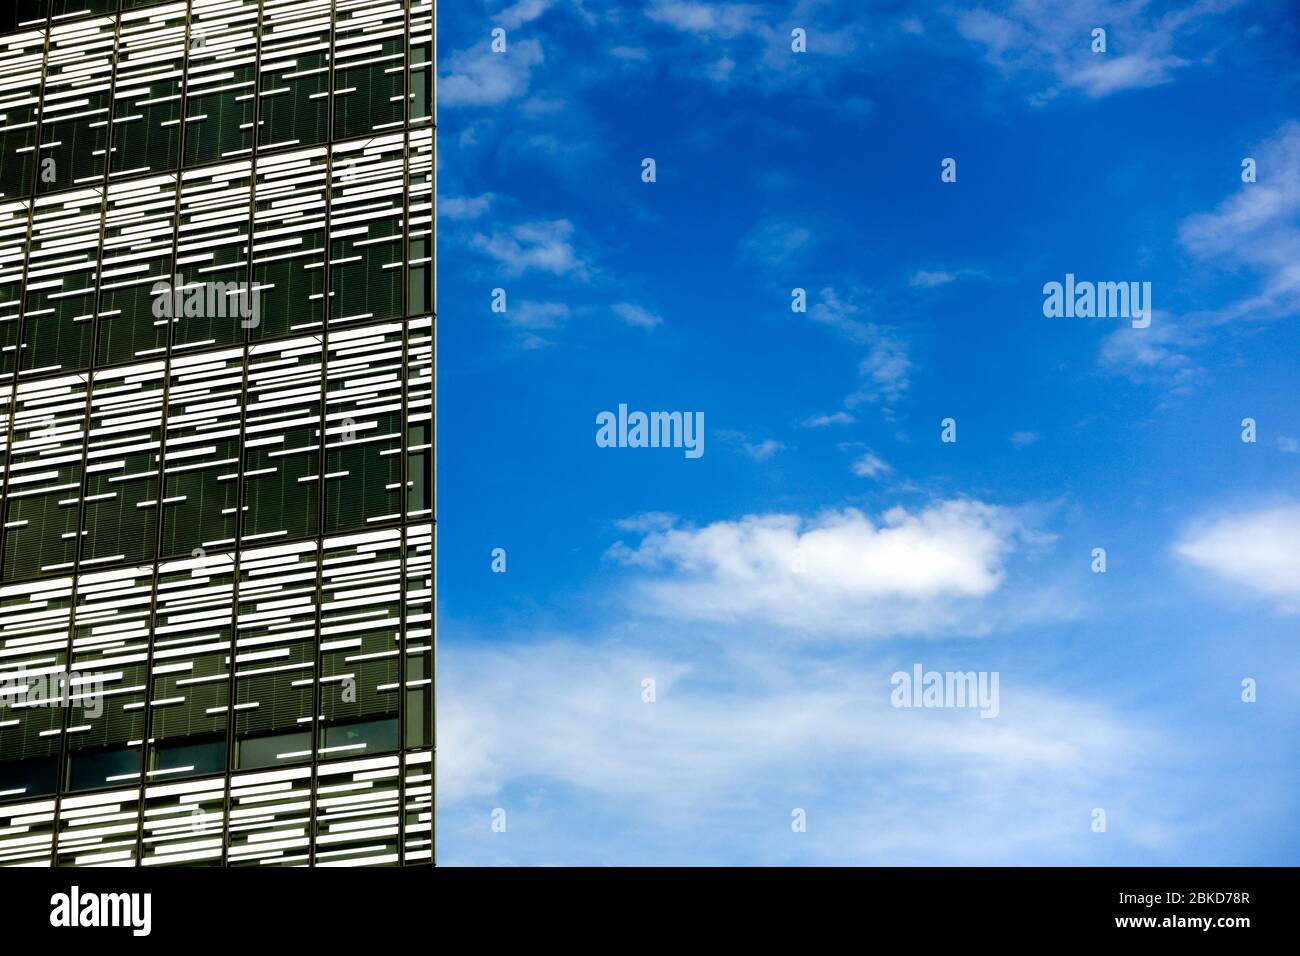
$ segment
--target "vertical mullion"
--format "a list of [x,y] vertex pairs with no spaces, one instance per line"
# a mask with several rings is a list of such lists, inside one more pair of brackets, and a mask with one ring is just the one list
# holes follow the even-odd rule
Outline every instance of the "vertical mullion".
[[333,171],[335,87],[337,51],[337,0],[331,0],[329,39],[327,56],[329,93],[326,114],[327,128],[325,158],[325,219],[322,263],[323,289],[320,416],[318,422],[318,504],[316,536],[317,583],[315,597],[315,615],[311,765],[311,785],[309,866],[316,867],[318,827],[317,820],[320,755],[324,731],[321,676],[323,667],[321,647],[323,589],[325,581],[326,476],[328,463],[327,440],[329,381],[329,327],[333,310],[331,230],[334,182]]
[[[11,395],[7,433],[5,472],[5,489],[13,455],[14,421],[16,417],[17,390],[21,369],[23,333],[26,322],[27,291],[36,204],[36,185],[39,179],[41,162],[40,155],[48,63],[52,27],[47,18],[44,30],[45,41],[42,56],[41,74],[38,82],[33,171],[25,201],[27,205],[27,227],[19,289],[19,308],[15,326],[14,363],[12,381],[9,386]],[[7,493],[0,505],[0,572],[4,570],[7,540],[7,523],[9,504]]]

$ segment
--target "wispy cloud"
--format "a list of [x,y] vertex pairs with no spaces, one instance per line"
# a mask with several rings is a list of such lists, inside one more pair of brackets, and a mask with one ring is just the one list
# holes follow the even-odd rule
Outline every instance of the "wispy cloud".
[[915,288],[937,288],[964,279],[988,279],[988,274],[984,269],[970,268],[958,268],[945,270],[932,270],[920,269],[913,272],[908,281],[909,286]]
[[539,18],[554,6],[556,0],[518,0],[491,18],[494,24],[510,29],[530,23]]
[[858,363],[858,373],[862,380],[860,385],[844,402],[850,409],[869,404],[880,405],[886,418],[892,417],[892,405],[901,399],[910,388],[912,364],[908,345],[888,327],[863,319],[861,307],[851,298],[842,297],[834,288],[828,287],[820,291],[819,300],[808,309],[809,319],[834,330],[853,342],[867,347],[867,354]]
[[[1235,5],[1235,0],[1204,0],[1161,14],[1147,4],[1113,0],[1014,0],[1000,4],[955,11],[955,26],[960,35],[983,48],[985,59],[1006,77],[1027,78],[1030,85],[1027,97],[1035,105],[1047,102],[1066,91],[1076,91],[1096,100],[1124,90],[1157,86],[1171,81],[1177,72],[1200,60],[1220,41],[1213,31],[1206,28],[1210,17]],[[1106,52],[1093,52],[1091,31],[1095,28],[1106,29]]]
[[572,315],[569,305],[559,302],[539,302],[527,300],[511,307],[501,316],[507,323],[517,328],[530,329],[548,329],[553,328],[567,320]]
[[852,414],[843,411],[833,413],[823,414],[809,417],[802,422],[801,426],[807,428],[820,428],[835,425],[842,425],[853,424],[856,420]]
[[738,256],[741,261],[754,263],[766,266],[777,266],[790,262],[795,256],[809,247],[812,240],[812,234],[808,229],[791,221],[779,218],[769,218],[759,223],[740,239],[738,247]]
[[494,198],[492,193],[484,193],[475,197],[439,197],[438,202],[438,216],[442,219],[458,221],[468,221],[477,219],[488,211]]
[[[1172,829],[1170,804],[1162,801],[1159,815],[1145,807],[1156,794],[1135,795],[1125,782],[1151,753],[1171,754],[1163,737],[1114,707],[1004,672],[1004,700],[997,720],[979,720],[972,711],[891,708],[889,679],[898,659],[854,653],[824,660],[798,659],[757,643],[734,653],[719,648],[706,627],[636,650],[623,641],[555,638],[529,644],[453,645],[441,651],[439,729],[440,842],[445,863],[504,862],[522,853],[522,862],[597,863],[609,860],[608,841],[582,837],[599,817],[633,841],[639,863],[734,861],[736,843],[745,846],[743,859],[760,863],[1004,863],[1085,861],[1099,851],[1158,846]],[[1127,825],[1102,842],[1088,831],[1088,809],[1100,801]],[[491,833],[490,808],[509,813],[510,833]],[[808,832],[790,836],[791,807],[806,811]],[[1140,776],[1153,788],[1149,769]]]
[[859,373],[864,381],[857,390],[845,400],[852,408],[865,403],[880,403],[887,407],[899,400],[909,388],[912,365],[907,346],[902,340],[882,332],[876,341],[872,343],[869,353],[859,364]]
[[890,474],[894,469],[873,452],[868,450],[858,457],[851,465],[852,472],[860,477],[875,478]]
[[1190,216],[1179,227],[1179,240],[1196,257],[1231,267],[1245,265],[1262,275],[1262,285],[1254,294],[1224,307],[1218,317],[1225,320],[1241,317],[1268,318],[1300,312],[1300,121],[1289,121],[1252,152],[1257,164],[1257,182],[1239,183],[1233,194],[1211,211]]
[[506,52],[492,53],[490,39],[486,38],[473,47],[452,53],[443,63],[443,70],[438,79],[438,102],[440,107],[478,107],[493,106],[524,96],[528,91],[533,71],[544,59],[540,42],[533,37],[508,42]]
[[1211,210],[1186,216],[1177,229],[1180,244],[1205,266],[1231,271],[1248,270],[1259,276],[1259,284],[1247,295],[1181,316],[1157,310],[1148,329],[1119,328],[1104,337],[1098,358],[1103,369],[1166,387],[1173,395],[1187,392],[1204,377],[1196,354],[1214,341],[1221,327],[1233,322],[1270,320],[1300,314],[1300,122],[1289,121],[1251,152],[1257,164],[1257,182],[1237,182],[1231,195]]
[[630,326],[648,329],[652,329],[663,323],[662,317],[636,304],[628,302],[620,302],[613,305],[612,310],[623,322]]
[[746,455],[756,462],[764,462],[785,448],[784,444],[773,439],[765,439],[758,442],[745,442],[742,447]]
[[534,270],[558,276],[572,275],[581,279],[588,274],[587,263],[578,255],[571,241],[575,230],[572,222],[564,218],[524,223],[488,234],[476,233],[471,240],[473,247],[499,262],[508,276],[516,276]]

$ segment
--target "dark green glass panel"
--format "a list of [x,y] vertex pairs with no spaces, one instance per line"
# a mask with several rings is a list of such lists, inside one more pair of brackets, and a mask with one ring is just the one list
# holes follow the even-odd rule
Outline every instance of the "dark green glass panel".
[[245,535],[251,537],[282,532],[280,536],[290,539],[317,534],[320,461],[317,428],[296,428],[288,430],[271,443],[247,449],[246,458],[245,504],[247,509]]
[[330,310],[331,322],[368,321],[399,317],[402,310],[402,268],[384,268],[400,261],[402,243],[396,220],[371,223],[366,239],[373,240],[391,236],[392,242],[379,241],[365,246],[357,244],[356,237],[331,242],[332,264],[330,279],[332,296]]
[[213,442],[214,452],[198,467],[196,461],[170,468],[165,478],[165,496],[168,501],[164,514],[163,555],[167,557],[191,555],[198,548],[208,549],[217,542],[232,542],[236,534],[237,481],[230,477],[235,473],[238,456],[238,440],[226,439]]
[[[430,501],[430,469],[431,459],[428,451],[422,450],[409,452],[407,511],[411,513],[428,510],[431,506]],[[425,425],[412,425],[409,429],[409,447],[430,444],[429,427]]]
[[403,100],[405,95],[402,65],[404,57],[405,38],[390,38],[366,58],[373,61],[361,65],[342,67],[336,70],[334,104],[334,140],[352,138],[397,128],[404,120]]
[[96,471],[86,475],[87,499],[85,506],[83,560],[114,559],[136,562],[152,561],[155,556],[157,528],[157,505],[138,507],[141,502],[157,501],[158,480],[155,453],[144,452],[124,458],[122,470]]
[[110,170],[115,173],[130,172],[134,174],[169,171],[177,166],[179,155],[185,51],[186,8],[182,5],[149,16],[137,15],[121,19],[118,47],[112,133]]
[[[37,177],[37,193],[44,193],[86,185],[104,175],[104,152],[107,146],[107,128],[103,121],[105,113],[94,117],[43,124],[43,144],[40,151],[40,166]],[[86,108],[106,111],[107,95],[91,98],[91,104]]]
[[[264,72],[261,78],[260,121],[259,143],[267,147],[290,146],[308,146],[324,142],[328,135],[329,79],[330,75],[328,55],[323,51],[319,53],[297,54],[291,76],[282,76],[277,73]],[[328,43],[328,34],[323,38]]]
[[101,294],[101,312],[96,349],[96,364],[101,366],[160,356],[166,349],[169,331],[167,319],[154,315],[154,307],[157,300],[150,290],[150,285],[144,284],[103,290]]
[[324,268],[309,268],[311,263],[323,263],[323,251],[312,256],[309,250],[323,250],[324,242],[323,231],[300,235],[303,244],[296,247],[292,256],[261,265],[256,268],[260,315],[258,325],[250,331],[250,336],[256,340],[318,329],[322,323],[324,308]]
[[[240,154],[252,147],[252,125],[254,118],[254,104],[252,98],[245,95],[252,86],[253,72],[250,68],[236,71],[245,89],[228,90],[189,97],[185,140],[185,166],[192,166],[214,162]],[[191,122],[188,117],[203,117]]]
[[[71,371],[89,368],[92,325],[86,318],[93,312],[94,295],[90,293],[49,301],[55,314],[27,318],[23,325],[22,368],[26,371]],[[29,313],[37,307],[33,304],[28,304]]]
[[[373,523],[367,519],[397,515],[400,510],[401,459],[399,454],[383,454],[399,448],[400,415],[378,417],[376,430],[366,433],[366,440],[349,442],[345,437],[334,436],[327,457],[326,473],[332,476],[327,484],[327,512],[326,533],[364,528]],[[377,441],[372,438],[375,434],[391,436],[385,440]]]
[[[215,732],[224,732],[227,722],[226,712],[208,713],[211,708],[228,708],[228,678],[219,680],[229,673],[225,659],[226,651],[194,655],[186,658],[191,668],[183,672],[154,674],[152,694],[154,699],[185,698],[183,703],[156,708],[152,711],[150,736],[158,741]],[[229,628],[224,628],[227,638]]]
[[410,238],[408,245],[409,250],[408,283],[408,292],[407,315],[421,315],[431,312],[429,253],[429,241],[423,237]]
[[406,680],[408,687],[406,691],[404,716],[406,731],[405,747],[410,748],[431,746],[433,742],[433,715],[431,685],[411,688],[410,683],[431,678],[428,663],[430,655],[426,652],[407,654],[407,669]]
[[228,268],[205,269],[201,272],[195,268],[182,268],[183,314],[176,318],[174,345],[179,350],[183,347],[234,345],[243,341],[245,327],[260,321],[260,316],[254,319],[251,308],[252,300],[248,291],[248,270],[243,264],[248,247],[243,242],[220,247],[214,251],[214,264],[238,263]]
[[[35,576],[45,568],[53,569],[73,562],[76,552],[76,533],[78,525],[78,508],[73,504],[60,504],[60,500],[68,496],[68,491],[56,491],[45,494],[20,497],[8,496],[7,526],[5,534],[5,559],[4,574],[6,579]],[[59,469],[64,482],[75,484],[80,470],[79,464]]]

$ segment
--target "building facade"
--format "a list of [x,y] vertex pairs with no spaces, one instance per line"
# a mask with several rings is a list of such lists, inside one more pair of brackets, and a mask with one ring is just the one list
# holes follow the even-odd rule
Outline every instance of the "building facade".
[[16,0],[0,11],[0,777],[0,865],[425,865],[433,863],[433,5],[425,0]]

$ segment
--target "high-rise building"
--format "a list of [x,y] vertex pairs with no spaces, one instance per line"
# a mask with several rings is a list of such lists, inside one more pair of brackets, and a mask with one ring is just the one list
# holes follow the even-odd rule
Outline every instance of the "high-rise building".
[[426,0],[9,0],[0,12],[0,797],[0,865],[416,865],[433,863],[433,6]]

